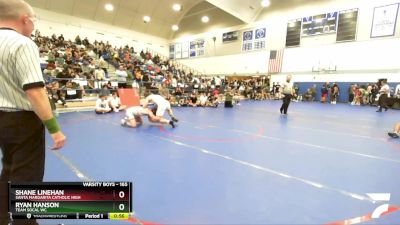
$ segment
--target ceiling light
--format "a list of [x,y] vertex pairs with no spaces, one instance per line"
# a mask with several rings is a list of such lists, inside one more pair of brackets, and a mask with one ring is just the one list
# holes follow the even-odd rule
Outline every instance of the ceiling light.
[[179,26],[177,25],[172,25],[172,30],[175,31],[179,30]]
[[148,16],[144,16],[143,19],[144,22],[146,23],[150,22],[151,18]]
[[173,10],[178,12],[182,10],[182,6],[179,4],[174,4],[172,8],[173,8]]
[[207,16],[203,16],[201,19],[202,22],[205,23],[209,22],[209,17]]
[[270,0],[262,0],[261,4],[263,8],[264,7],[268,7],[270,4]]
[[113,11],[114,7],[112,4],[108,3],[109,4],[105,4],[104,8],[108,11]]

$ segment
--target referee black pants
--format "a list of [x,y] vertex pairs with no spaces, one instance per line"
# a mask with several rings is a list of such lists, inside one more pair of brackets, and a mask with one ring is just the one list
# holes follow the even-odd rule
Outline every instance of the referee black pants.
[[[0,178],[0,225],[8,224],[8,181],[15,182],[19,182],[24,181],[28,182],[33,181],[42,181],[44,176],[45,154],[45,131],[41,120],[36,115],[34,112],[23,111],[19,112],[4,112],[0,111],[0,146],[2,154],[2,159],[1,164],[2,168]],[[11,224],[20,225],[28,225],[37,224],[35,220],[16,220]]]
[[386,108],[384,109],[387,110],[389,108],[387,104],[388,94],[381,94],[378,101],[379,109],[378,111],[382,111],[382,108]]
[[280,109],[281,113],[284,112],[282,113],[287,114],[287,112],[292,96],[291,94],[284,94],[283,103]]

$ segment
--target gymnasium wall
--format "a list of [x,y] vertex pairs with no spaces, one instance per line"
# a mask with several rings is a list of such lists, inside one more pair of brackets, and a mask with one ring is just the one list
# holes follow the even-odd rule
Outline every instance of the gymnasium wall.
[[[356,42],[336,43],[336,33],[302,38],[299,47],[286,48],[284,52],[282,74],[292,73],[300,82],[329,80],[342,81],[351,80],[365,82],[374,81],[381,77],[388,77],[390,82],[399,82],[400,63],[398,61],[400,54],[400,23],[398,18],[394,37],[370,38],[374,7],[397,3],[395,0],[383,0],[379,1],[367,0],[342,0],[328,1],[317,1],[308,5],[277,11],[273,11],[261,16],[259,21],[243,27],[234,27],[175,40],[174,41],[204,38],[206,42],[206,56],[201,58],[179,60],[184,64],[192,67],[206,74],[222,74],[226,75],[239,74],[266,74],[268,69],[269,50],[281,49],[285,47],[286,29],[288,20],[329,12],[355,8],[359,9]],[[241,35],[238,41],[227,44],[222,44],[222,33],[229,31],[240,30],[258,27],[266,27],[266,50],[248,53],[241,51]],[[312,73],[312,67],[337,69],[336,73]],[[211,38],[217,37],[215,43]],[[280,79],[278,74],[276,79]]]
[[[366,82],[336,82],[340,90],[339,95],[337,101],[340,102],[349,102],[349,88],[352,84],[356,83],[357,85],[361,87],[363,86],[367,87],[368,83]],[[299,88],[299,94],[302,95],[306,92],[308,88],[310,88],[314,85],[316,86],[316,90],[317,92],[315,98],[316,102],[321,100],[321,94],[322,96],[321,89],[322,87],[325,82],[296,82]],[[394,91],[397,86],[397,83],[388,83],[390,87],[391,87]],[[330,92],[328,96],[328,102],[330,98]]]
[[100,40],[107,41],[114,46],[120,47],[126,45],[133,46],[137,50],[149,48],[166,56],[168,55],[168,40],[161,38],[117,27],[110,25],[75,17],[49,11],[37,8],[34,8],[38,18],[38,22],[36,24],[36,28],[40,30],[42,35],[49,36],[55,33],[58,37],[61,33],[67,39],[75,40],[76,35],[80,35],[81,39],[87,37],[92,42],[95,40]]
[[[220,56],[212,57],[202,57],[194,59],[188,60],[178,60],[188,66],[196,69],[200,72],[204,74],[209,74],[213,75],[217,74],[228,75],[233,75],[234,73],[245,74],[261,72],[265,72],[267,69],[267,61],[265,60],[265,56],[267,52],[248,52],[250,53],[245,53],[233,55]],[[261,60],[265,63],[260,63]]]

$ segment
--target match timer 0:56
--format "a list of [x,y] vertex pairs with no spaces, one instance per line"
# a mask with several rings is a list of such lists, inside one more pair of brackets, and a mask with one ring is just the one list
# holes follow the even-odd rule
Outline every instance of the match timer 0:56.
[[129,219],[129,213],[109,213],[109,219],[114,220],[125,220]]

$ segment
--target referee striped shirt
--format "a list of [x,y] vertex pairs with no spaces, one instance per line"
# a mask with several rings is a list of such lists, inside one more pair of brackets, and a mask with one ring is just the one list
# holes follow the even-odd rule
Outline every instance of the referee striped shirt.
[[285,81],[282,85],[283,89],[283,94],[292,94],[293,92],[293,82],[289,81],[290,82]]
[[0,111],[5,111],[9,112],[16,111],[33,111],[32,107],[25,93],[26,90],[38,87],[44,87],[44,81],[40,66],[39,51],[35,43],[30,39],[9,28],[0,28]]

